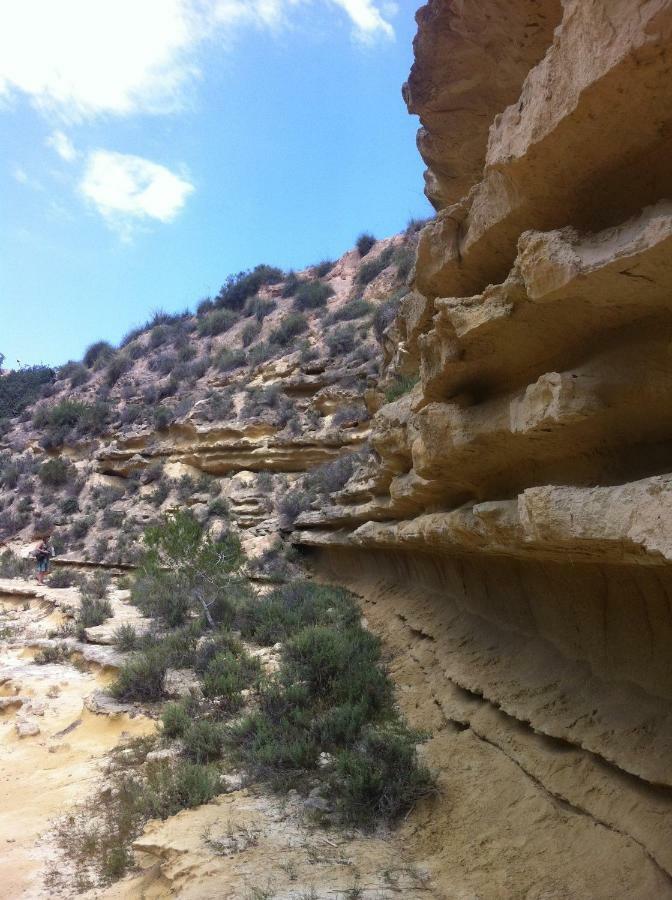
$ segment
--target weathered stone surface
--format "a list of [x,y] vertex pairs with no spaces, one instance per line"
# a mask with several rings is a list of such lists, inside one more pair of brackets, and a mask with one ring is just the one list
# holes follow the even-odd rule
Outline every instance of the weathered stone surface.
[[[669,820],[672,740],[672,419],[669,398],[672,387],[672,180],[669,163],[672,135],[672,2],[662,0],[634,5],[626,0],[564,0],[561,13],[540,2],[534,12],[549,14],[535,44],[519,31],[533,5],[520,1],[504,16],[504,4],[430,3],[420,11],[415,65],[406,94],[410,109],[421,115],[420,148],[428,164],[427,191],[441,212],[420,234],[414,286],[385,337],[387,375],[420,375],[415,388],[377,411],[372,422],[373,461],[323,508],[298,516],[296,542],[317,549],[317,558],[371,602],[366,608],[389,639],[403,631],[401,674],[416,666],[423,671],[412,694],[419,705],[424,690],[446,718],[500,752],[571,809],[632,840],[669,880],[639,890],[642,897],[668,896],[672,859],[656,822]],[[501,33],[521,46],[500,78],[485,79],[496,53],[488,38]],[[573,895],[567,873],[544,887],[549,896]],[[602,888],[593,884],[584,893],[597,897]],[[423,725],[438,714],[428,707]]]

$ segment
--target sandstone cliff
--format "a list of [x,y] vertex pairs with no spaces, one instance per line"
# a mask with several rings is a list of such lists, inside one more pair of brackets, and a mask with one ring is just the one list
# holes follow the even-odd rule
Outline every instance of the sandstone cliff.
[[[378,412],[372,423],[373,459],[336,495],[331,508],[299,516],[296,543],[317,548],[323,559],[368,598],[367,612],[396,637],[420,719],[460,731],[432,757],[463,751],[478,738],[486,756],[495,747],[539,789],[539,815],[548,798],[593,821],[596,859],[616,834],[623,867],[620,889],[582,867],[575,845],[575,822],[547,824],[562,849],[543,896],[672,896],[672,794],[672,615],[672,460],[668,389],[672,377],[669,244],[672,227],[670,171],[672,4],[567,0],[556,2],[449,3],[433,0],[417,14],[416,62],[404,92],[410,111],[420,115],[419,147],[428,166],[427,191],[439,213],[420,235],[414,284],[385,340],[387,378],[403,374],[413,388]],[[516,855],[507,837],[498,847],[521,876],[517,888],[500,872],[481,896],[538,896],[529,867],[535,841],[521,822],[522,848]],[[454,885],[483,890],[482,876],[462,871]],[[436,851],[448,869],[456,866],[455,849]],[[461,792],[465,783],[452,774],[446,789]],[[488,841],[482,851],[489,864],[497,855]]]

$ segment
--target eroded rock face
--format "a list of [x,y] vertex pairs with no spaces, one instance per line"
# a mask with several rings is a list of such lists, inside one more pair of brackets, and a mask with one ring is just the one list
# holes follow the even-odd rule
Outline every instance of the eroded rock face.
[[[429,635],[440,691],[427,673],[427,686],[449,717],[507,754],[549,791],[633,838],[669,877],[672,870],[652,817],[628,802],[613,804],[617,792],[631,789],[652,804],[666,803],[672,780],[672,613],[672,418],[669,401],[672,373],[672,182],[670,178],[672,2],[573,0],[557,3],[430,3],[419,12],[415,63],[406,93],[409,109],[421,116],[420,149],[429,165],[428,192],[440,212],[420,237],[414,292],[405,299],[386,343],[388,374],[418,375],[416,386],[377,412],[371,425],[375,462],[335,496],[332,508],[299,517],[297,542],[327,550],[331,569],[388,605],[391,591],[395,610],[411,632]],[[538,734],[567,748],[564,775],[554,767]],[[669,882],[642,890],[641,896],[672,896]],[[490,73],[507,46],[511,52],[497,79]],[[453,700],[461,691],[475,702],[471,712]]]

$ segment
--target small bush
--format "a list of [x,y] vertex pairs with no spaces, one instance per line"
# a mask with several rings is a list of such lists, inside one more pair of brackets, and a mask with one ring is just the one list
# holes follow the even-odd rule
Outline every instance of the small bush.
[[273,344],[261,342],[249,350],[247,356],[247,361],[250,366],[257,366],[269,359],[273,358],[278,352],[278,346]]
[[133,363],[130,357],[122,352],[113,357],[107,365],[105,377],[108,387],[113,387],[121,377],[132,368]]
[[200,720],[191,723],[183,733],[184,751],[187,756],[197,764],[212,762],[220,757],[222,752],[224,736],[224,728],[222,723],[205,720]]
[[121,701],[155,702],[162,699],[165,695],[165,679],[167,668],[166,658],[162,652],[155,650],[149,650],[138,654],[124,664],[120,670],[116,679],[109,688],[112,696]]
[[316,277],[320,278],[324,277],[330,273],[335,264],[335,260],[325,259],[319,263],[315,266],[314,270]]
[[398,725],[396,728],[372,728],[365,731],[362,741],[356,749],[340,751],[337,756],[337,770],[332,781],[332,793],[336,800],[339,813],[344,822],[365,827],[373,827],[379,820],[394,821],[420,798],[432,795],[436,792],[435,780],[428,769],[418,763],[415,744],[419,736]]
[[66,644],[55,644],[46,646],[37,652],[34,657],[33,662],[38,665],[55,664],[63,663],[68,661],[70,656],[70,651]]
[[136,629],[130,623],[124,623],[117,628],[114,633],[114,641],[119,650],[123,652],[130,652],[138,649],[140,642]]
[[249,687],[258,680],[261,671],[259,661],[240,648],[236,654],[230,651],[218,653],[210,659],[205,670],[203,681],[203,695],[208,698],[217,700],[220,706],[228,712],[235,711],[243,706],[241,691]]
[[370,283],[390,265],[394,254],[394,248],[388,247],[380,253],[377,258],[361,265],[357,274],[356,281],[358,285],[363,286]]
[[290,270],[286,277],[282,290],[282,298],[292,297],[301,283],[301,281],[293,270]]
[[171,702],[165,705],[162,711],[161,718],[163,729],[163,735],[168,738],[182,738],[193,722],[193,715],[187,702],[181,701],[179,702]]
[[108,600],[88,597],[84,596],[82,599],[80,609],[77,616],[77,621],[80,632],[87,628],[99,626],[112,616],[112,609]]
[[102,523],[104,527],[118,529],[123,525],[125,518],[125,513],[123,510],[119,510],[109,507],[108,507],[102,511]]
[[255,295],[263,285],[277,283],[283,280],[283,272],[278,268],[262,264],[257,266],[251,271],[241,272],[236,275],[229,276],[220,291],[215,301],[215,306],[237,311],[242,309],[247,299]]
[[392,298],[377,306],[373,318],[373,325],[374,333],[378,342],[382,344],[384,332],[394,320],[398,312],[400,302],[400,298]]
[[243,347],[247,347],[254,342],[261,332],[261,328],[259,323],[248,323],[243,329],[241,335],[241,339]]
[[96,571],[87,578],[82,584],[82,591],[84,596],[96,599],[105,599],[110,585],[110,577],[106,572]]
[[398,399],[412,390],[419,380],[419,376],[415,375],[398,375],[392,384],[385,392],[386,402],[390,403]]
[[337,310],[331,313],[325,320],[325,325],[330,325],[338,322],[358,319],[370,314],[374,308],[372,304],[360,298],[350,301]]
[[56,457],[49,460],[40,466],[39,477],[43,484],[53,487],[58,487],[67,483],[70,475],[70,467],[67,462],[59,457]]
[[278,503],[278,511],[285,525],[292,525],[301,512],[307,510],[310,506],[314,497],[302,489],[293,489],[284,494],[280,499]]
[[219,370],[223,372],[231,371],[246,365],[247,355],[243,349],[233,349],[225,348],[221,350],[216,359],[216,365]]
[[326,340],[331,356],[335,357],[345,355],[353,350],[355,346],[355,330],[353,325],[349,324],[344,324],[339,326],[327,334]]
[[49,586],[53,588],[69,588],[79,583],[79,578],[76,574],[65,569],[61,568],[52,573],[49,578]]
[[371,233],[361,233],[356,240],[356,247],[361,257],[366,256],[376,243],[376,239]]
[[[43,389],[51,384],[54,378],[54,372],[51,368],[44,366],[32,366],[5,373],[0,379],[0,419],[17,417],[41,396]],[[0,368],[2,363],[0,358]]]
[[271,314],[277,307],[276,301],[264,299],[255,296],[251,298],[245,303],[244,312],[246,316],[254,316],[260,325],[267,315]]
[[230,329],[238,320],[238,315],[234,312],[228,309],[218,309],[209,313],[203,318],[199,320],[197,326],[199,335],[204,336],[216,336]]
[[345,589],[302,581],[279,587],[262,597],[252,599],[241,607],[238,616],[238,623],[243,637],[268,646],[284,641],[307,626],[323,623],[340,628],[348,627],[358,622],[360,614],[353,597]]
[[324,307],[329,297],[333,296],[334,292],[330,286],[318,281],[307,281],[301,283],[297,288],[294,294],[294,307],[300,311],[311,310]]
[[83,363],[89,370],[98,363],[102,362],[106,362],[111,359],[114,354],[114,349],[107,341],[99,341],[90,345],[86,350],[83,359]]
[[272,331],[269,337],[269,341],[284,347],[288,345],[294,338],[308,330],[308,323],[305,317],[299,313],[291,313],[282,319],[277,328]]

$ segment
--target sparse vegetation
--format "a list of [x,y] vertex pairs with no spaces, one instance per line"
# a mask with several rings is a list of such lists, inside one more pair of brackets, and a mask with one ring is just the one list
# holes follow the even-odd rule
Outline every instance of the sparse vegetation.
[[83,359],[83,364],[89,369],[93,368],[98,363],[104,363],[111,359],[115,352],[113,347],[106,341],[99,341],[90,345],[85,351]]
[[318,309],[324,307],[327,301],[334,293],[333,289],[329,286],[318,280],[314,280],[300,283],[294,292],[294,306],[297,310],[302,311]]
[[285,348],[294,338],[308,330],[308,323],[305,317],[300,313],[290,313],[282,319],[280,323],[271,333],[268,340]]
[[371,234],[366,232],[359,235],[356,241],[356,247],[361,258],[362,257],[366,256],[376,243],[376,238]]
[[236,275],[229,276],[214,302],[215,307],[221,307],[236,311],[242,310],[246,300],[256,294],[263,285],[279,283],[283,278],[283,273],[280,269],[264,264],[260,264],[250,271],[241,272]]
[[44,387],[51,384],[55,374],[50,367],[38,366],[25,367],[3,374],[0,378],[0,420],[13,418],[18,416],[39,398]]
[[398,399],[412,390],[414,386],[419,382],[419,375],[397,375],[394,381],[385,391],[385,396],[387,403],[392,402]]
[[391,264],[394,254],[394,248],[388,246],[374,259],[362,264],[358,271],[356,281],[361,286],[369,284]]
[[59,457],[55,457],[42,464],[39,471],[39,477],[43,484],[53,487],[61,487],[67,483],[70,475],[70,467],[66,461]]
[[198,321],[198,333],[202,336],[215,336],[229,330],[238,320],[238,315],[234,312],[225,308],[214,310]]

